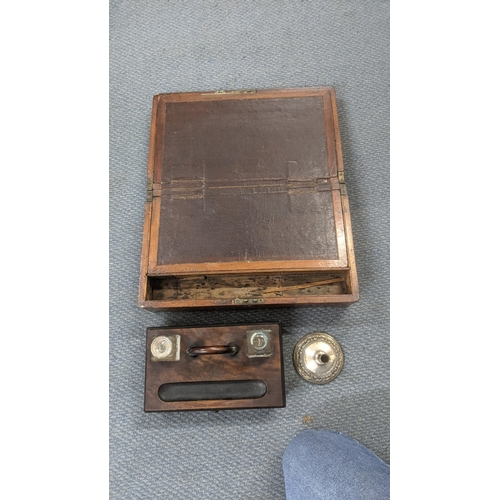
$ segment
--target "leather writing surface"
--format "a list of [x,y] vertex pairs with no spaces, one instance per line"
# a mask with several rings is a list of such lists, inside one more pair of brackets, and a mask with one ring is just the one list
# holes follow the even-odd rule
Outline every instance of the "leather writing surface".
[[158,248],[158,264],[248,261],[337,259],[337,251],[330,178],[334,173],[329,171],[326,137],[324,102],[322,97],[278,98],[204,101],[192,102],[166,102],[161,163],[161,203]]

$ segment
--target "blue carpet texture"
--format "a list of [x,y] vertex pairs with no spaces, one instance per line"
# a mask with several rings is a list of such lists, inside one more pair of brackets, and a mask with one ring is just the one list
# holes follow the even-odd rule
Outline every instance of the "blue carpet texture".
[[[384,1],[324,0],[251,0],[247,1],[113,0],[110,5],[110,499],[284,499],[285,495],[282,471],[282,452],[295,435],[305,429],[331,429],[349,435],[389,462],[389,3]],[[263,309],[249,311],[147,312],[137,306],[143,216],[152,96],[159,93],[204,90],[301,87],[333,86],[336,90],[360,286],[361,301],[345,309],[332,307]],[[143,406],[146,327],[255,322],[283,322],[287,408],[279,409],[144,414]],[[345,367],[336,380],[324,386],[309,384],[296,374],[291,357],[295,343],[310,331],[325,331],[339,340],[345,355]]]

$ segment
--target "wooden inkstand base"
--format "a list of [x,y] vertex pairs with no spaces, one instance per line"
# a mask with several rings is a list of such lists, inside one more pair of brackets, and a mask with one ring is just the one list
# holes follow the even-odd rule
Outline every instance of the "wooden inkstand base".
[[279,323],[257,324],[172,328],[149,328],[147,332],[146,361],[145,411],[211,410],[280,407],[285,407],[285,400],[281,329]]

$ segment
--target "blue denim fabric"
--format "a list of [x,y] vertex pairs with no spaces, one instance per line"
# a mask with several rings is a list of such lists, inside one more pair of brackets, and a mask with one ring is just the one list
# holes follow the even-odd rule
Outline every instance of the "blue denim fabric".
[[302,432],[295,437],[285,450],[283,458],[283,467],[287,500],[342,500],[389,499],[390,483],[390,469],[388,465],[362,445],[353,439],[343,434],[330,431],[318,431],[308,430]]

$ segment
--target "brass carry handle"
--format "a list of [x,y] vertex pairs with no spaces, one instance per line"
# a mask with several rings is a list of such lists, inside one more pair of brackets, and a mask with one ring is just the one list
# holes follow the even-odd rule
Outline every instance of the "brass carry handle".
[[185,352],[192,357],[196,357],[200,355],[230,354],[235,355],[239,351],[238,346],[231,344],[226,345],[212,346],[195,346],[189,347]]

